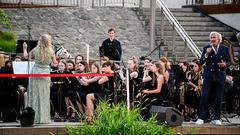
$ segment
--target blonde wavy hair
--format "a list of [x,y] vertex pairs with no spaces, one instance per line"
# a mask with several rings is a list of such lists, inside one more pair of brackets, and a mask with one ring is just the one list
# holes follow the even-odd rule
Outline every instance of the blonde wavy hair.
[[49,50],[53,51],[52,47],[52,43],[51,36],[48,34],[44,34],[39,38],[38,45],[39,51],[40,61],[43,62],[46,57],[46,54],[48,50]]
[[133,56],[127,60],[132,60],[135,65],[133,70],[136,71],[138,71],[138,59],[134,56]]

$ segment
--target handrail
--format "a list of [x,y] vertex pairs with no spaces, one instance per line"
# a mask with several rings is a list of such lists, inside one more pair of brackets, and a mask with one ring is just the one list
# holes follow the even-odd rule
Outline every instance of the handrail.
[[183,40],[187,42],[187,45],[189,48],[193,53],[196,57],[200,58],[201,54],[201,51],[200,50],[190,37],[184,29],[180,24],[178,21],[167,7],[162,0],[157,0],[156,3],[160,9],[161,7],[162,9],[164,14],[170,22],[173,26],[174,24],[174,29],[176,30]]

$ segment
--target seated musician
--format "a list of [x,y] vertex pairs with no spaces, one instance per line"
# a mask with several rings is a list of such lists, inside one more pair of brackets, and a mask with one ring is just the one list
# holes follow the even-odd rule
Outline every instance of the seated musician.
[[[150,64],[152,60],[150,56],[145,56],[147,57],[142,56],[141,58],[140,56],[139,69],[138,67],[139,75],[138,74],[139,78],[143,78],[144,72],[145,70],[149,70],[149,62]],[[141,59],[145,60],[143,61],[144,63],[143,64],[145,65],[142,66],[140,65],[142,65],[141,60]]]
[[[62,87],[63,87],[63,94],[66,106],[67,113],[66,115],[66,119],[68,119],[70,121],[75,121],[76,119],[76,110],[78,109],[75,109],[77,105],[76,106],[76,101],[78,97],[77,96],[76,90],[78,89],[79,83],[76,78],[72,77],[66,77],[65,81]],[[73,61],[71,60],[67,60],[66,64],[67,68],[66,73],[69,74],[73,74],[75,70],[75,65]]]
[[[98,76],[94,76],[90,77],[83,77],[79,78],[80,83],[82,83],[87,86],[89,86],[86,88],[88,88],[85,92],[79,91],[81,94],[79,95],[83,95],[79,97],[81,97],[81,101],[83,104],[85,108],[86,106],[86,96],[89,94],[96,94],[97,96],[97,93],[101,93],[101,85],[98,84],[98,80],[102,77]],[[100,73],[100,69],[99,65],[95,64],[97,63],[92,63],[91,66],[91,73],[94,74],[98,74]]]
[[82,61],[84,61],[84,57],[81,55],[79,54],[75,56],[75,68],[78,69],[79,67],[79,63]]
[[[18,88],[14,85],[13,80],[13,78],[11,77],[3,77],[5,78],[1,78],[0,83],[1,87],[0,94],[0,107],[11,107],[15,105],[16,105],[16,94],[15,96],[17,89]],[[4,67],[2,67],[0,72],[3,74],[13,74],[12,60],[11,62],[11,60],[7,60]]]
[[168,69],[170,68],[168,64],[169,62],[167,58],[168,57],[161,57],[159,60],[160,64],[162,65],[164,74],[165,74],[167,82],[169,79],[169,74]]
[[[63,99],[62,86],[65,81],[66,78],[64,77],[52,77],[51,80],[50,98],[52,102],[54,115],[54,120],[55,122],[59,122],[63,120],[60,117],[61,113],[60,111],[63,104],[61,103],[64,102],[60,99]],[[58,70],[55,70],[50,73],[54,74],[64,74],[66,70],[66,63],[65,63],[62,61],[61,60],[58,64]]]
[[186,111],[186,118],[185,120],[189,121],[187,120],[191,120],[189,119],[196,120],[197,108],[198,110],[199,103],[201,92],[202,79],[201,74],[202,69],[201,65],[199,61],[197,61],[192,63],[193,67],[192,72],[189,76],[188,79],[189,81],[187,82],[188,86],[186,91],[185,92],[185,105],[187,106]]
[[[93,91],[98,93],[93,93],[87,94],[86,101],[86,111],[87,121],[92,121],[93,114],[94,108],[94,103],[100,99],[103,99],[105,96],[111,103],[113,99],[114,83],[114,76],[103,76],[98,80],[98,84],[102,86],[100,89],[96,90]],[[102,70],[103,68],[104,73],[109,74],[114,74],[114,67],[112,63],[108,62],[107,62],[102,65]]]
[[188,79],[191,73],[193,73],[190,71],[192,71],[190,66],[188,62],[184,61],[179,63],[180,69],[179,73],[177,75],[176,85],[177,87],[176,86],[175,101],[176,105],[178,109],[182,114],[183,116],[187,116],[186,108],[185,103],[185,99],[184,95],[185,97],[185,93],[187,90],[188,85],[187,82],[188,84]]
[[142,93],[143,93],[141,107],[142,105],[142,110],[141,115],[142,115],[144,119],[148,119],[150,117],[149,114],[150,107],[153,105],[158,105],[159,107],[162,103],[165,97],[166,87],[167,85],[166,81],[167,81],[165,76],[163,72],[163,69],[160,63],[158,62],[153,62],[152,69],[153,72],[152,76],[148,76],[148,79],[151,80],[151,86],[147,89],[143,90]]
[[[129,78],[129,84],[130,100],[133,101],[134,101],[134,97],[138,94],[138,87],[139,83],[138,72],[138,62],[136,57],[133,57],[129,59],[128,62]],[[120,76],[122,81],[126,81],[126,77],[124,75],[123,71],[121,70],[120,69],[119,74]]]
[[[76,89],[77,95],[77,99],[75,101],[77,105],[78,109],[78,111],[82,114],[86,113],[85,112],[85,107],[84,105],[86,98],[85,98],[87,93],[89,93],[89,87],[87,83],[83,81],[82,82],[82,78],[89,78],[87,77],[83,77],[79,76],[81,77],[76,77],[77,80],[79,84],[78,88]],[[77,68],[76,73],[82,74],[90,72],[89,71],[88,64],[86,61],[82,61],[78,63],[78,70]]]

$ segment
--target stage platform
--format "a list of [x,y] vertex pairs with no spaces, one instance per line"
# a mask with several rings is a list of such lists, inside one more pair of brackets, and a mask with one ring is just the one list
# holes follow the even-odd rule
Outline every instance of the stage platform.
[[[12,123],[0,123],[0,135],[67,135],[67,131],[65,127],[66,125],[73,126],[81,125],[81,123],[75,122],[54,122],[47,124],[35,124],[34,127],[20,127],[20,123],[14,122]],[[177,134],[240,134],[240,119],[239,117],[235,117],[230,119],[229,119],[231,123],[224,121],[222,126],[216,126],[209,123],[206,123],[200,126],[195,125],[194,122],[185,122],[180,126],[172,127],[168,127],[174,130]]]

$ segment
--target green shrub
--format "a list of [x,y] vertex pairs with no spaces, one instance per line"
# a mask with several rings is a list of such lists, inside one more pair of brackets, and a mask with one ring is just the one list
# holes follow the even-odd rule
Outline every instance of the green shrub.
[[10,29],[11,27],[12,29],[12,24],[11,24],[7,14],[1,9],[0,10],[0,22],[6,27]]
[[155,124],[154,116],[147,121],[144,121],[140,114],[140,110],[137,108],[132,108],[129,112],[126,106],[122,103],[114,105],[110,108],[107,102],[101,102],[97,107],[95,111],[97,115],[93,118],[93,122],[90,126],[87,122],[83,121],[83,124],[78,126],[79,127],[73,127],[67,126],[68,131],[70,135],[88,135],[92,134],[97,135],[154,135],[169,134],[173,134],[175,133],[169,130],[163,125],[159,125]]
[[16,37],[15,33],[11,32],[6,32],[0,31],[0,51],[11,52],[16,52]]
[[0,40],[0,51],[11,52],[16,52],[16,46],[17,48],[16,44],[16,41],[12,41]]
[[2,32],[1,30],[0,35],[0,40],[13,41],[17,40],[16,39],[16,37],[15,33],[11,32]]

